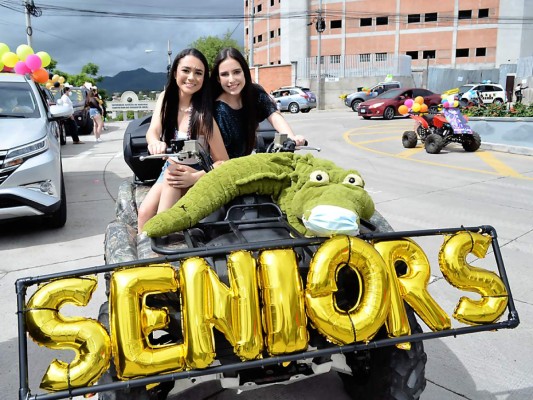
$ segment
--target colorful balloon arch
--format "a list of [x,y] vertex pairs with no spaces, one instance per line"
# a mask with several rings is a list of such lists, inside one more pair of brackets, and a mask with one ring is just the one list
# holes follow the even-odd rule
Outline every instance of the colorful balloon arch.
[[24,44],[19,45],[15,52],[11,51],[8,45],[0,42],[0,72],[14,72],[23,75],[29,74],[34,81],[44,85],[48,88],[61,86],[65,81],[65,77],[55,75],[51,79],[49,73],[45,68],[51,63],[51,57],[46,51],[40,51],[35,54],[33,48]]

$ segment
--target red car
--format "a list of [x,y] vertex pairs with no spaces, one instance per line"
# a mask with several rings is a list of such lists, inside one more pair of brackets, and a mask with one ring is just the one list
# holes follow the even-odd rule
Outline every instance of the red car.
[[361,103],[358,109],[358,115],[363,117],[365,119],[369,119],[372,117],[381,117],[387,120],[393,119],[395,116],[399,116],[398,109],[399,106],[404,104],[405,100],[410,98],[414,100],[416,97],[421,96],[424,98],[424,102],[428,107],[431,112],[437,112],[438,106],[441,102],[441,95],[422,88],[399,88],[389,90],[374,98]]

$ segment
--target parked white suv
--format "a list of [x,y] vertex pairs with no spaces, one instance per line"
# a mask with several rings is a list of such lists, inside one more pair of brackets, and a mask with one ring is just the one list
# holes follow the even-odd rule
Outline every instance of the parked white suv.
[[12,73],[0,73],[0,221],[23,217],[42,216],[46,225],[52,229],[64,226],[67,216],[67,206],[61,159],[60,133],[62,128],[59,121],[72,115],[72,107],[60,104],[49,105],[46,95],[41,87],[25,76]]
[[487,83],[482,83],[480,84],[466,84],[459,87],[459,96],[460,102],[463,106],[467,105],[471,97],[474,96],[479,95],[480,99],[483,103],[488,104],[494,103],[499,104],[507,102],[506,93],[504,89],[501,85],[497,84]]

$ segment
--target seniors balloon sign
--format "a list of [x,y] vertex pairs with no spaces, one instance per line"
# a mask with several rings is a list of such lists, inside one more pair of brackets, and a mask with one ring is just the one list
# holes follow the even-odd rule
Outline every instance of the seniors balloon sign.
[[[238,358],[244,361],[305,351],[310,344],[309,329],[315,329],[327,340],[338,345],[370,342],[383,326],[390,338],[404,337],[407,346],[411,329],[406,312],[406,305],[410,306],[432,332],[450,330],[452,326],[450,314],[445,308],[453,307],[454,302],[439,305],[430,290],[431,269],[429,259],[418,243],[408,237],[368,241],[356,237],[334,236],[321,244],[313,254],[306,277],[301,275],[297,254],[290,248],[265,249],[256,254],[243,250],[236,250],[227,254],[228,281],[224,283],[206,259],[196,256],[182,259],[178,270],[169,264],[138,264],[115,270],[110,279],[109,312],[109,331],[95,319],[65,316],[60,309],[63,305],[87,306],[96,287],[96,279],[92,276],[57,278],[40,286],[25,305],[26,330],[35,342],[52,350],[71,350],[75,354],[73,362],[52,361],[42,379],[40,387],[52,391],[93,385],[113,362],[119,379],[125,380],[165,373],[207,368],[217,360],[213,328],[222,333]],[[469,265],[466,259],[469,253],[484,259],[492,242],[491,235],[474,232],[460,231],[443,237],[438,254],[438,267],[450,288],[475,293],[480,299],[463,296],[456,301],[452,316],[455,320],[467,325],[491,324],[499,319],[507,307],[509,294],[503,280],[491,271]],[[175,293],[181,313],[181,325],[171,329],[181,339],[163,344],[152,343],[152,334],[159,330],[170,330],[169,308],[154,306],[149,298],[164,293]],[[353,277],[354,303],[341,309],[336,300],[344,271],[348,271]],[[406,265],[406,273],[398,274],[396,268],[399,263]]]

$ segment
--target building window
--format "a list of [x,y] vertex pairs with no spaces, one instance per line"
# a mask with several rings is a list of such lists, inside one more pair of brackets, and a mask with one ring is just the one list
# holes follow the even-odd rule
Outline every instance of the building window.
[[359,57],[359,61],[362,62],[370,62],[370,55],[371,57],[370,53],[365,53],[367,54],[360,54]]
[[376,17],[376,25],[388,25],[388,17]]
[[360,21],[360,25],[361,27],[366,26],[372,26],[372,18],[361,18]]
[[375,56],[375,60],[378,61],[386,61],[387,59],[387,53],[376,53]]
[[417,60],[418,58],[418,53],[419,55],[418,51],[408,51],[407,53],[406,51],[406,55],[410,56],[412,59],[413,60]]
[[275,36],[275,31],[271,30],[273,31],[270,31],[270,38],[274,38]]
[[245,29],[245,34],[248,35],[248,28]]
[[464,49],[464,48],[462,49],[456,49],[456,57],[469,57],[469,50],[468,48]]
[[340,64],[340,60],[341,56],[339,55],[330,55],[330,63],[339,64]]
[[262,4],[259,4],[257,7],[257,11],[258,13],[262,11]]
[[488,18],[489,16],[489,10],[488,8],[486,9],[479,9],[478,14],[478,18]]
[[248,0],[245,0],[245,7],[248,7]]
[[281,36],[281,28],[278,28],[278,36]]
[[263,38],[262,39],[262,34],[260,35],[258,35],[257,40],[258,42],[262,42]]
[[330,27],[331,29],[342,28],[342,20],[334,20],[330,21]]
[[472,10],[459,10],[458,17],[458,19],[471,19],[472,17]]
[[486,56],[486,48],[476,48],[476,57],[482,57]]
[[[324,56],[321,56],[320,59],[320,63],[321,65],[324,64]],[[315,64],[317,61],[318,57],[315,56]]]
[[270,6],[274,6],[275,0],[271,0],[270,5]]
[[432,59],[436,58],[436,51],[434,50],[426,50],[424,51],[423,52],[423,59]]
[[407,23],[420,23],[421,20],[420,15],[421,14],[409,14],[408,16]]
[[438,14],[436,13],[426,13],[424,17],[425,17],[424,20],[426,22],[436,22],[438,17]]

